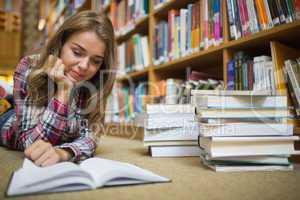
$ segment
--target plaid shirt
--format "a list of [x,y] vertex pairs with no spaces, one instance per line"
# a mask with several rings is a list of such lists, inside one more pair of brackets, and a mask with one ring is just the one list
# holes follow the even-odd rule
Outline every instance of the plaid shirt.
[[23,150],[39,139],[49,142],[53,145],[62,148],[69,148],[75,155],[72,160],[76,161],[85,159],[92,156],[96,147],[96,143],[92,137],[91,132],[88,128],[87,121],[84,117],[80,115],[80,110],[75,106],[84,101],[79,94],[75,95],[70,105],[65,105],[54,98],[50,99],[48,105],[44,107],[38,107],[31,103],[27,94],[27,78],[33,66],[37,64],[39,56],[35,55],[33,56],[23,58],[18,65],[14,75],[14,88],[15,110],[15,114],[9,118],[2,128],[1,135],[2,144],[12,149]]

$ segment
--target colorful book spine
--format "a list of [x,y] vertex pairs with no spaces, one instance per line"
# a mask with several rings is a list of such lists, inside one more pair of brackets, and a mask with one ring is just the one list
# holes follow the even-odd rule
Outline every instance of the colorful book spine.
[[227,90],[234,90],[235,88],[235,62],[234,60],[230,60],[227,65]]
[[298,0],[293,0],[293,2],[295,13],[295,17],[296,19],[300,19],[300,1]]
[[262,30],[264,30],[268,28],[268,21],[266,13],[266,9],[264,4],[264,0],[255,0],[255,2],[257,6],[259,19]]

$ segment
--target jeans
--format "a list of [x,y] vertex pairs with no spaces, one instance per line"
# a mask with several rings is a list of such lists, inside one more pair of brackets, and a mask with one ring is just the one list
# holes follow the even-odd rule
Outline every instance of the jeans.
[[11,109],[6,112],[0,115],[0,145],[2,145],[2,138],[1,134],[3,125],[4,125],[9,118],[15,113],[15,110],[13,109]]

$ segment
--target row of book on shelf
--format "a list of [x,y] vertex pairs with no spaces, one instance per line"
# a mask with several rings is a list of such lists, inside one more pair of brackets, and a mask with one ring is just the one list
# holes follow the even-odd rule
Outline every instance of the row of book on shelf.
[[[300,96],[298,88],[299,88],[299,63],[298,51],[277,42],[271,42],[271,51],[272,57],[267,54],[253,57],[248,56],[245,52],[237,52],[227,64],[227,77],[226,84],[227,90],[268,90],[274,95],[291,94],[291,99],[293,103],[295,112],[299,115]],[[126,88],[127,92],[116,95],[109,103],[111,107],[115,107],[115,116],[118,116],[118,112],[123,110],[119,108],[130,107],[127,109],[132,111],[130,115],[125,115],[126,120],[122,117],[122,121],[129,121],[135,113],[144,112],[146,103],[159,103],[176,104],[191,103],[191,90],[216,89],[226,89],[221,78],[211,74],[192,70],[189,76],[186,80],[175,78],[170,78],[152,83],[145,81],[140,83],[135,86],[136,82],[131,83],[130,78],[127,87],[120,84],[116,85],[116,91],[122,90],[122,88]],[[125,95],[124,99],[132,99],[129,105],[123,101],[118,101],[119,97]],[[152,91],[150,95],[148,91],[150,87]],[[278,59],[278,55],[284,56],[282,58]],[[145,90],[140,90],[141,86]],[[117,106],[113,106],[113,104],[118,104]],[[141,109],[133,109],[136,107]],[[288,59],[292,56],[293,59]]]
[[221,4],[221,0],[216,0],[212,1],[198,1],[194,3],[188,4],[186,8],[182,8],[178,10],[172,8],[168,13],[168,17],[167,22],[163,20],[156,24],[155,29],[155,42],[153,56],[154,54],[154,64],[158,64],[185,56],[201,49],[206,49],[211,46],[217,46],[223,42],[223,22],[222,20],[223,12]]
[[291,155],[300,153],[294,149],[294,142],[299,140],[299,136],[293,135],[293,125],[288,123],[286,119],[290,117],[288,110],[287,96],[281,95],[271,95],[270,91],[263,90],[259,91],[199,90],[192,90],[192,104],[173,105],[153,104],[146,105],[146,112],[138,117],[136,121],[136,125],[144,127],[144,144],[149,150],[151,157],[169,157],[198,156],[202,159],[203,164],[217,171],[241,171],[264,170],[289,170],[293,169],[293,165],[289,160]]
[[[137,83],[129,79],[127,84],[115,83],[112,93],[109,98],[107,106],[106,118],[106,122],[128,122],[132,121],[137,113],[145,112],[146,104],[154,103],[175,104],[183,104],[190,103],[191,99],[191,90],[196,89],[223,89],[224,85],[223,81],[218,77],[210,74],[193,70],[185,82],[183,79],[171,78],[164,80],[159,81],[155,83],[150,83],[146,81],[141,81]],[[150,87],[153,92],[150,96],[149,92],[148,92]]]
[[118,76],[121,77],[125,76],[125,74],[129,72],[138,71],[142,70],[150,65],[149,51],[149,47],[148,45],[149,41],[147,36],[142,36],[138,34],[134,34],[130,39],[120,44],[117,49],[118,53],[118,61],[119,71]]
[[[222,0],[202,0],[187,4],[186,8],[174,9],[169,10],[167,19],[161,19],[155,24],[154,31],[153,63],[156,65],[175,59],[182,57],[202,49],[206,49],[212,46],[218,46],[224,41],[223,32],[223,20],[224,12],[228,12],[228,18],[230,39],[235,40],[241,37],[257,33],[257,32],[271,28],[278,25],[293,22],[299,19],[300,13],[300,0],[227,0],[226,5],[227,11],[223,9]],[[139,20],[132,20],[142,18],[133,16],[143,16],[147,15],[149,11],[147,6],[149,2],[145,1],[141,1],[140,3],[132,4],[133,1],[121,1],[119,2],[113,1],[112,8],[116,7],[115,11],[112,12],[111,15],[117,35],[122,35],[130,30],[134,29],[135,23]],[[134,65],[144,66],[136,69],[141,70],[148,65],[150,61],[149,54],[149,48],[145,48],[143,54],[146,58],[147,62],[140,65],[142,63],[131,63],[131,71],[135,71]],[[140,51],[132,51],[136,57],[141,57],[138,55]],[[131,49],[130,45],[126,45],[125,50]],[[136,40],[134,35],[131,40]],[[160,0],[157,5],[161,5]]]
[[49,32],[51,34],[56,31],[60,27],[67,17],[68,17],[76,13],[81,6],[87,1],[85,0],[73,0],[75,1],[67,0],[59,0],[55,3],[48,1],[43,1],[41,5],[41,13],[44,13],[43,15],[41,14],[40,17],[38,27],[39,31],[44,31],[44,35],[48,37]]
[[141,19],[147,16],[149,12],[149,1],[147,0],[131,0],[127,1],[123,0],[119,1],[115,0],[112,0],[111,4],[110,13],[110,17],[114,27],[116,35],[119,36],[123,35],[130,31],[134,29],[136,23]]
[[252,58],[244,53],[245,52],[240,51],[235,54],[233,59],[227,63],[227,89],[230,90],[270,90],[274,95],[276,91],[275,84],[275,67],[272,61],[272,57],[264,55]]
[[241,37],[253,34],[263,30],[269,29],[273,27],[278,25],[292,22],[296,20],[300,19],[300,0],[227,0],[227,5],[228,15],[230,30],[230,35],[231,39],[238,39]]

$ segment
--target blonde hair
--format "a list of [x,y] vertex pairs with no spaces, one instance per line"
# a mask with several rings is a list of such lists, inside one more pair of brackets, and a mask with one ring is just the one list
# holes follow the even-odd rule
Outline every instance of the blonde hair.
[[[99,70],[94,77],[89,80],[91,82],[96,86],[98,92],[85,97],[88,98],[87,105],[88,105],[92,102],[97,102],[97,109],[87,115],[91,126],[91,122],[103,122],[105,113],[104,111],[107,98],[111,91],[115,78],[114,68],[115,66],[115,41],[113,27],[111,21],[106,15],[92,11],[83,11],[66,19],[62,25],[55,34],[49,41],[41,53],[38,65],[34,66],[27,79],[29,88],[28,87],[29,95],[33,100],[34,104],[38,106],[45,106],[48,102],[49,97],[48,96],[48,77],[46,73],[45,66],[49,55],[59,56],[64,44],[73,33],[85,31],[94,31],[97,35],[105,44],[104,61]],[[100,86],[100,71],[106,70],[103,76],[103,87]]]

